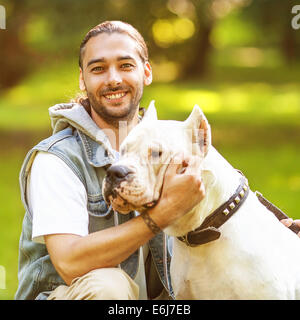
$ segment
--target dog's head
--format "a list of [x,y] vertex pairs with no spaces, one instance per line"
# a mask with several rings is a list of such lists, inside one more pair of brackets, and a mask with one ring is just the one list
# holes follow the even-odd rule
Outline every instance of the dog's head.
[[185,121],[157,120],[157,114],[153,101],[149,107],[142,121],[130,131],[128,135],[124,140],[120,148],[120,160],[115,163],[107,170],[107,174],[103,182],[103,194],[106,202],[112,205],[113,209],[125,214],[133,210],[141,212],[150,207],[154,206],[160,197],[165,171],[172,157],[176,154],[180,152],[186,155],[195,155],[199,156],[199,161],[203,160],[208,151],[210,144],[210,127],[201,109],[196,104],[190,116]]

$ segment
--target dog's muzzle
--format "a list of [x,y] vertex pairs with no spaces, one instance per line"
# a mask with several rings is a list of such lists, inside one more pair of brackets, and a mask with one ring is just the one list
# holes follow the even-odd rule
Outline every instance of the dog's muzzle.
[[115,191],[115,189],[119,187],[122,181],[126,181],[128,182],[132,179],[132,175],[134,172],[129,168],[125,166],[117,165],[113,165],[108,168],[108,169],[106,173],[105,184],[104,197],[105,199],[109,199],[110,194],[114,197],[116,196]]
[[[117,165],[117,164],[109,167],[106,172],[106,176],[104,182],[103,195],[105,200],[107,204],[112,205],[117,205],[118,206],[117,210],[123,210],[120,208],[124,206],[128,208],[127,209],[143,211],[152,207],[156,205],[156,200],[144,203],[135,203],[136,199],[144,201],[140,198],[141,194],[138,197],[129,191],[131,190],[125,187],[131,184],[134,180],[136,176],[136,172],[129,167],[122,165]],[[125,186],[121,183],[125,182]]]

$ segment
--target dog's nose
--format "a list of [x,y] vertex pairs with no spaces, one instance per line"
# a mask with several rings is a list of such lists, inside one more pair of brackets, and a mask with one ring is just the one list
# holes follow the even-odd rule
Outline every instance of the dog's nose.
[[133,171],[128,168],[129,167],[118,165],[113,165],[107,170],[106,175],[107,173],[107,178],[112,181],[118,181],[123,180],[131,173],[133,173]]

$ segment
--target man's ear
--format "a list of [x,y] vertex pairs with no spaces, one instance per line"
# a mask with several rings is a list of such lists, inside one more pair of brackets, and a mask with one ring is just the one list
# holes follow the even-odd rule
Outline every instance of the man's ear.
[[81,68],[80,67],[79,82],[79,87],[81,91],[86,91],[86,89],[83,77],[83,72]]
[[153,99],[150,103],[148,108],[147,109],[143,118],[143,121],[152,120],[157,120],[157,112],[155,106],[155,102]]
[[150,85],[152,82],[152,70],[151,66],[149,62],[146,62],[144,65],[144,85]]
[[203,112],[198,105],[195,105],[190,115],[185,121],[185,126],[188,130],[192,130],[193,140],[193,144],[196,143],[199,145],[200,149],[205,157],[208,152],[209,148],[211,144],[211,131],[210,126]]

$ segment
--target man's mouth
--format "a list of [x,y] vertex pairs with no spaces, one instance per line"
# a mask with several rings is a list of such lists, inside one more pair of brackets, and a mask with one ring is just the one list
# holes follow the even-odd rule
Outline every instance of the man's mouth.
[[122,99],[123,97],[127,95],[127,92],[121,92],[117,93],[111,93],[103,95],[105,98],[111,101],[114,101]]

